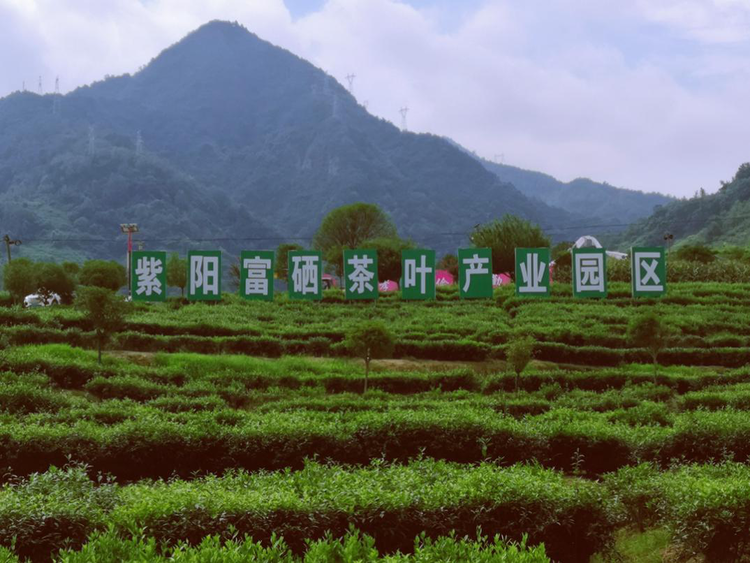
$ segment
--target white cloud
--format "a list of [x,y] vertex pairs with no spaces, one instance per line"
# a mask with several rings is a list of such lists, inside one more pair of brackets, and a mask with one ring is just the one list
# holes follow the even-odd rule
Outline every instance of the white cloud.
[[508,163],[546,172],[567,180],[581,175],[627,187],[689,195],[702,186],[712,191],[750,157],[746,149],[750,122],[746,107],[750,94],[750,0],[525,0],[488,0],[471,13],[461,12],[457,25],[445,27],[444,4],[438,18],[434,9],[419,9],[395,0],[330,0],[318,11],[294,21],[281,0],[35,0],[0,0],[0,95],[19,88],[23,79],[29,88],[42,73],[49,88],[59,73],[64,91],[110,74],[131,72],[191,30],[210,19],[237,20],[262,37],[312,61],[343,81],[349,71],[357,75],[353,91],[360,101],[368,100],[370,112],[399,123],[399,107],[409,104],[409,129],[446,135],[487,157],[503,152]]

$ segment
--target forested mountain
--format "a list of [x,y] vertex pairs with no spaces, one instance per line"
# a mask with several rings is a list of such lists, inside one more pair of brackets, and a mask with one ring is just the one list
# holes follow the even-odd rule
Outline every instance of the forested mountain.
[[[324,214],[339,205],[359,201],[379,203],[393,218],[401,235],[442,250],[466,243],[466,233],[476,224],[513,212],[550,228],[581,221],[579,217],[528,198],[440,137],[402,132],[387,121],[371,116],[337,81],[309,63],[262,40],[237,24],[211,21],[159,55],[136,74],[108,78],[63,96],[16,93],[0,100],[0,231],[25,240],[22,251],[37,253],[45,251],[101,257],[119,256],[123,251],[122,236],[117,240],[119,222],[138,222],[147,248],[221,247],[234,252],[241,247],[275,247],[281,240],[311,237]],[[60,239],[80,241],[61,244]]]
[[657,193],[647,193],[612,186],[606,183],[595,182],[586,178],[578,178],[566,183],[546,174],[497,163],[483,159],[479,159],[485,168],[496,175],[501,181],[511,183],[526,196],[536,198],[551,206],[562,208],[572,213],[578,213],[583,209],[593,218],[604,224],[618,224],[629,223],[652,214],[655,207],[672,202],[673,198]]
[[663,245],[665,232],[673,234],[675,243],[729,244],[747,246],[750,236],[750,163],[745,163],[739,167],[731,182],[724,183],[717,193],[709,195],[702,191],[693,198],[675,201],[659,208],[649,217],[636,222],[615,241],[623,249],[633,245]]

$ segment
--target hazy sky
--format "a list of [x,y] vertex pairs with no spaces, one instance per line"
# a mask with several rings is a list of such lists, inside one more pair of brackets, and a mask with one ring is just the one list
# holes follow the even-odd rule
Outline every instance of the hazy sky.
[[109,74],[132,72],[191,30],[211,19],[237,20],[258,35],[313,62],[346,84],[345,74],[355,73],[354,93],[375,114],[400,124],[399,107],[409,105],[408,129],[449,136],[486,158],[549,173],[567,181],[581,175],[622,187],[691,196],[700,186],[713,193],[721,180],[730,180],[740,163],[750,160],[750,0],[285,0],[0,0],[0,97],[25,86],[34,91],[41,74],[45,91],[52,91],[57,74],[63,93]]

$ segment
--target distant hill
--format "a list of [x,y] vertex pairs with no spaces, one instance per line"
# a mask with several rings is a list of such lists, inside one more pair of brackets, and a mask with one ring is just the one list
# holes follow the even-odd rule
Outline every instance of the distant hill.
[[25,240],[20,252],[46,255],[120,257],[124,247],[117,233],[120,222],[138,222],[147,248],[221,247],[233,253],[244,247],[274,247],[283,240],[311,238],[324,214],[342,204],[361,201],[378,203],[392,216],[401,234],[443,251],[466,243],[467,233],[474,225],[511,212],[552,228],[582,221],[578,215],[529,198],[440,137],[408,133],[368,113],[337,81],[304,60],[257,37],[238,24],[211,21],[160,54],[136,74],[107,78],[63,96],[16,93],[0,100],[0,231]]
[[660,245],[664,243],[664,233],[670,233],[674,235],[675,244],[686,243],[699,243],[711,245],[728,244],[747,246],[750,239],[750,163],[745,163],[739,167],[731,182],[724,183],[717,193],[708,195],[703,192],[690,199],[678,200],[659,208],[649,217],[636,222],[613,241],[623,249],[633,245]]
[[602,223],[624,224],[650,215],[656,206],[670,203],[674,198],[657,193],[647,193],[612,186],[606,183],[595,182],[586,178],[577,178],[566,184],[547,174],[489,161],[478,156],[450,140],[456,146],[473,156],[489,171],[496,175],[501,181],[513,184],[519,191],[528,197],[535,198],[550,206],[563,209],[571,213],[578,214],[584,209],[589,224],[595,219]]

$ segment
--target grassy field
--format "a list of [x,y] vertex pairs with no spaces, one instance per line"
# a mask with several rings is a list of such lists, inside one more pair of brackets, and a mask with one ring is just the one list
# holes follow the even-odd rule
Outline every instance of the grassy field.
[[[347,303],[331,292],[323,303],[246,303],[230,297],[220,304],[136,306],[101,364],[97,364],[91,331],[78,311],[68,308],[27,311],[0,307],[0,441],[0,464],[4,469],[0,494],[0,557],[69,561],[360,560],[607,561],[741,560],[750,555],[750,366],[750,285],[685,283],[671,285],[669,296],[656,302],[629,299],[627,285],[614,283],[606,301],[574,301],[562,284],[547,301],[521,300],[504,288],[487,302],[464,302],[447,290],[433,303],[408,303],[390,297],[375,304]],[[396,336],[395,360],[375,361],[365,395],[363,362],[348,357],[342,342],[348,328],[369,317],[385,320]],[[646,351],[633,347],[625,333],[630,318],[646,308],[654,308],[674,333],[656,372]],[[505,365],[505,347],[514,334],[531,331],[537,342],[536,358],[517,382]]]

